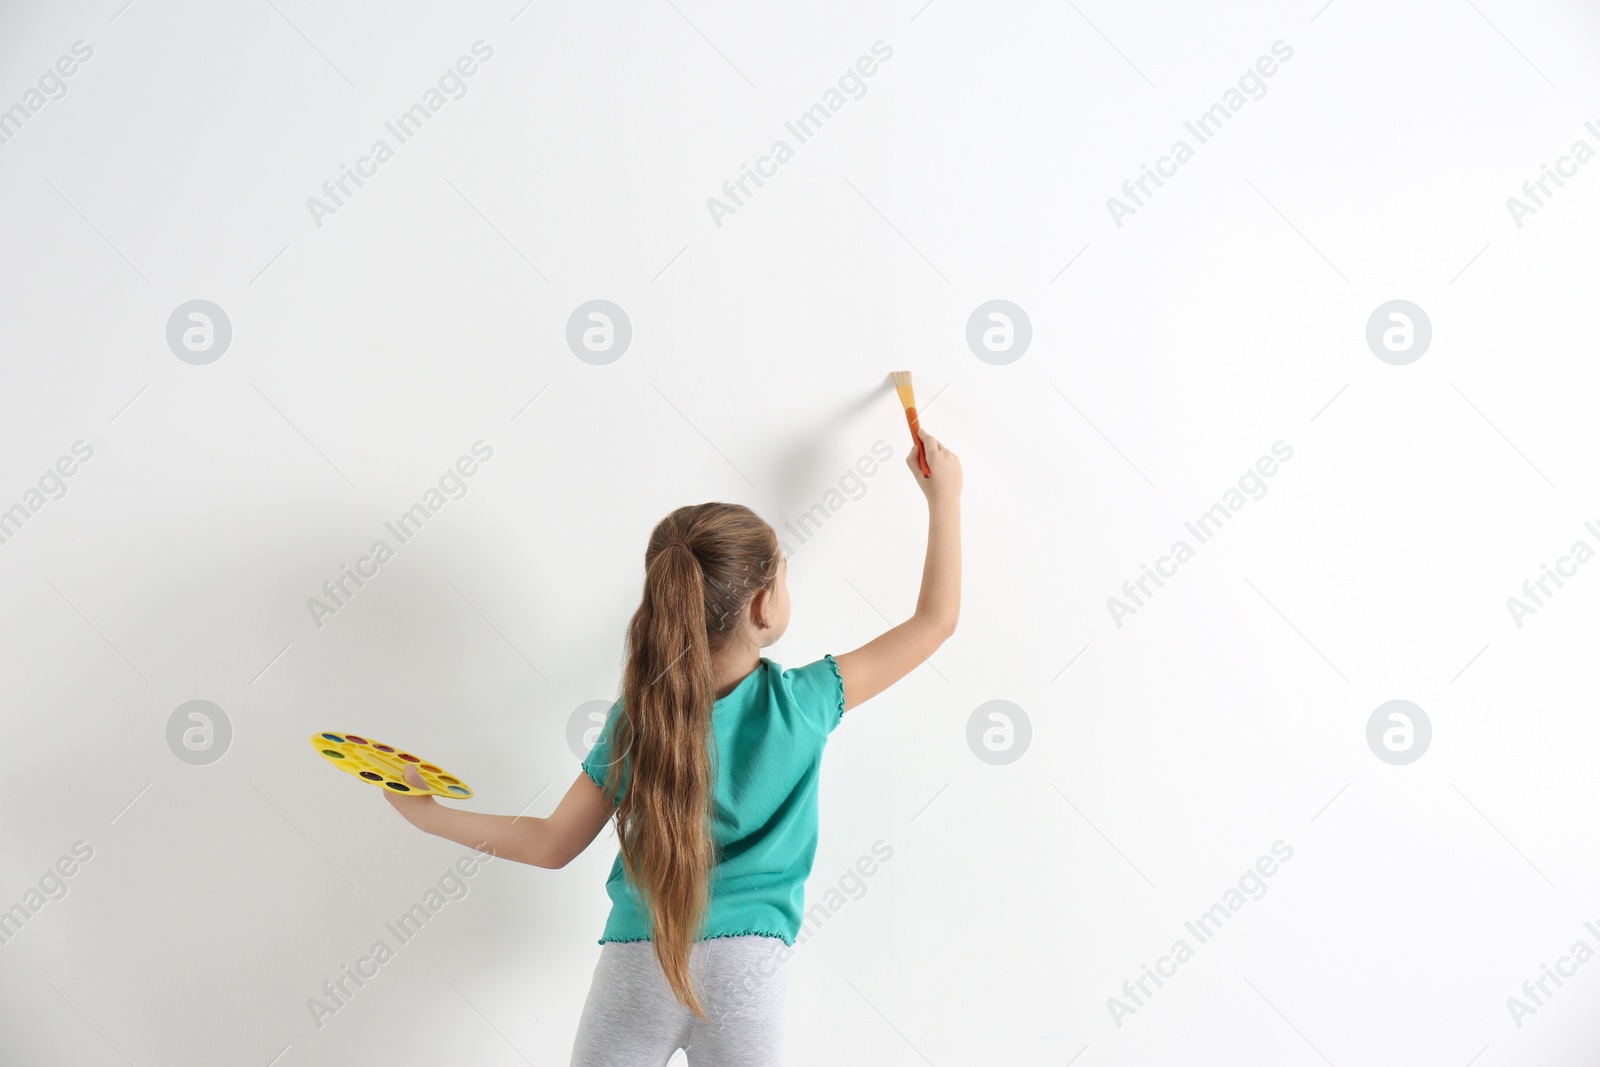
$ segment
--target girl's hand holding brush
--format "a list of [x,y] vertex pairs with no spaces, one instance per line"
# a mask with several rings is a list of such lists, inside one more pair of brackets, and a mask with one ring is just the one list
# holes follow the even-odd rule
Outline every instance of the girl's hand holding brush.
[[[919,428],[918,436],[921,447],[912,449],[906,458],[907,465],[931,506],[947,501],[953,504],[959,500],[962,483],[962,469],[958,457],[925,430]],[[924,476],[922,469],[924,462],[929,472],[928,476]]]

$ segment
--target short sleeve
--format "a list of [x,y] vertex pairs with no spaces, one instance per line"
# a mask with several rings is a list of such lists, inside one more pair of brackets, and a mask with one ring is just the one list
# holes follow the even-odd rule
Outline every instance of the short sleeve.
[[[620,698],[611,708],[591,750],[582,762],[582,769],[604,792],[607,787],[606,781],[612,760],[613,736],[622,706]],[[626,785],[625,771],[619,780],[616,794],[612,798],[613,804],[619,800]]]
[[832,654],[826,654],[823,658],[807,665],[785,671],[784,677],[804,719],[825,738],[840,724],[844,710],[844,693],[842,677]]

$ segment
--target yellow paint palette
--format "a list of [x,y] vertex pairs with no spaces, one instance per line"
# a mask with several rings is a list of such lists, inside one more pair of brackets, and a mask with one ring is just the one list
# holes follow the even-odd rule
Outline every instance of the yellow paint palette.
[[[326,761],[359,779],[397,793],[416,795],[433,795],[449,799],[464,799],[473,796],[472,788],[458,778],[410,753],[359,735],[335,732],[320,732],[310,735],[311,744]],[[404,769],[409,764],[415,766],[429,788],[425,790],[416,789],[404,780]]]

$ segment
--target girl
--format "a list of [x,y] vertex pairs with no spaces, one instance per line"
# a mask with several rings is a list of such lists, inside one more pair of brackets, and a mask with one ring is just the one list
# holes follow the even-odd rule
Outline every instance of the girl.
[[[883,691],[926,660],[956,629],[960,595],[959,498],[963,473],[956,455],[922,432],[930,476],[921,476],[914,448],[906,461],[928,502],[929,530],[920,595],[911,618],[854,651],[786,671],[759,652],[781,638],[791,617],[784,559],[774,530],[744,506],[716,502],[679,508],[655,526],[646,548],[643,601],[631,620],[622,691],[573,785],[548,818],[486,815],[440,805],[430,796],[384,795],[418,829],[483,851],[545,868],[565,867],[614,818],[620,849],[606,887],[613,903],[571,1060],[573,1067],[661,1067],[681,1047],[695,1067],[764,1067],[781,1063],[783,966],[801,926],[804,887],[817,845],[817,788],[823,743],[846,711]],[[409,767],[411,785],[425,787]]]

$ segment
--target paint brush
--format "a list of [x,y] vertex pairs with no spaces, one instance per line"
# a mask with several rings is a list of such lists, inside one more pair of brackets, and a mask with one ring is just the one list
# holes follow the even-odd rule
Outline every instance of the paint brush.
[[915,403],[911,371],[897,371],[891,373],[891,380],[897,391],[900,400],[904,408],[913,438],[918,451],[918,461],[924,477],[931,477],[931,471],[926,459],[925,446],[920,436],[920,428]]

